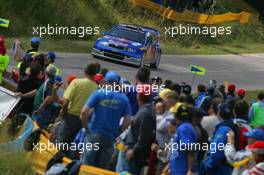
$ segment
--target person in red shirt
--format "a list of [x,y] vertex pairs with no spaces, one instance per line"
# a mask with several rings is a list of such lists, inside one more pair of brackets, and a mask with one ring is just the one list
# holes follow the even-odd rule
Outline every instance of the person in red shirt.
[[256,163],[256,165],[252,168],[250,170],[246,170],[242,175],[264,175],[264,141],[257,141],[247,147],[247,150],[251,151],[253,156],[253,158]]

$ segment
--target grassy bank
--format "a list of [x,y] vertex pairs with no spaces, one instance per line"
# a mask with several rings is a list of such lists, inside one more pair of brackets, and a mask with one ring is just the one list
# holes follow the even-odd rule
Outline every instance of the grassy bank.
[[253,91],[248,91],[246,95],[246,101],[250,104],[252,100],[258,101],[257,100],[257,96],[259,92],[263,91],[264,90],[257,90]]
[[25,152],[11,152],[4,150],[0,150],[0,166],[1,168],[0,175],[30,175],[34,174],[31,168],[31,165],[29,161]]
[[[236,43],[223,45],[219,45],[215,44],[209,45],[193,44],[189,46],[184,46],[178,43],[172,42],[166,43],[161,43],[163,54],[176,54],[183,55],[181,54],[196,55],[213,55],[232,54],[255,53],[264,53],[264,43],[250,43],[252,44],[246,43],[247,44],[240,43]],[[43,52],[52,50],[57,52],[74,53],[90,53],[92,49],[94,42],[92,41],[65,40],[54,40],[46,39],[48,40],[43,40],[41,44],[41,48],[40,48]],[[24,48],[27,49],[28,47],[30,38],[20,38]],[[11,48],[14,38],[7,38],[7,42],[6,46],[8,49]]]
[[29,157],[27,153],[23,151],[13,150],[8,149],[8,147],[4,147],[3,145],[11,140],[12,137],[9,134],[9,127],[11,120],[7,119],[6,119],[4,123],[1,124],[0,131],[0,175],[32,175],[33,173],[29,159]]
[[[245,25],[236,22],[215,26],[232,27],[232,35],[223,35],[213,38],[208,35],[179,35],[172,37],[165,35],[165,27],[171,27],[180,25],[174,21],[165,20],[161,17],[141,8],[133,6],[125,0],[115,0],[111,1],[105,0],[75,0],[69,1],[65,0],[55,1],[50,0],[30,1],[19,1],[11,0],[7,2],[0,2],[0,16],[11,21],[9,28],[0,28],[0,33],[8,37],[7,48],[11,47],[12,38],[17,37],[22,39],[26,48],[29,39],[32,35],[33,31],[33,26],[48,26],[46,24],[62,26],[83,26],[100,27],[100,32],[108,31],[114,25],[120,23],[128,23],[144,25],[156,28],[161,32],[161,41],[163,49],[163,53],[168,54],[219,54],[242,53],[247,53],[264,52],[264,24],[260,21],[255,24],[249,24]],[[53,36],[43,35],[42,51],[53,50],[63,52],[82,52],[86,53],[90,51],[93,43],[98,36],[90,35],[80,38],[76,35],[51,35]],[[240,10],[233,2],[222,0],[217,2],[216,13],[226,12],[231,11],[236,12]],[[204,27],[202,24],[198,27]],[[190,24],[182,24],[186,26]]]

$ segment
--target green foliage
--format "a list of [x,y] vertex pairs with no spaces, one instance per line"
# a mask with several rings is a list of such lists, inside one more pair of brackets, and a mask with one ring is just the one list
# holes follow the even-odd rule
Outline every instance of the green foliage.
[[1,168],[0,175],[32,175],[33,173],[30,162],[27,157],[29,157],[25,154],[27,153],[15,151],[13,152],[9,152],[5,150],[1,149],[0,152],[0,166]]
[[[10,150],[7,146],[6,148],[5,144],[11,141],[13,137],[13,136],[10,135],[10,129],[11,121],[8,117],[0,126],[0,175],[31,175],[33,174],[30,161],[28,156],[26,152],[22,151],[14,150]],[[8,87],[5,83],[3,87]]]
[[[215,26],[232,27],[232,35],[223,35],[215,37],[211,37],[208,35],[178,35],[172,38],[164,34],[165,32],[165,27],[172,26],[176,26],[180,25],[179,23],[165,19],[147,10],[134,6],[126,0],[55,0],[36,0],[32,1],[26,0],[22,0],[18,1],[14,0],[9,0],[7,1],[0,1],[0,17],[8,19],[11,21],[10,28],[0,28],[0,33],[1,33],[9,37],[29,38],[32,34],[33,31],[32,26],[45,26],[48,24],[62,26],[93,26],[91,27],[99,26],[101,33],[110,29],[114,24],[123,23],[127,23],[144,25],[156,28],[161,32],[162,44],[170,46],[173,44],[183,48],[193,49],[191,48],[219,47],[235,46],[239,49],[243,48],[244,44],[264,44],[264,26],[262,22],[258,22],[257,24],[241,24],[237,22],[223,24]],[[87,51],[98,36],[87,36],[83,38],[80,38],[76,35],[55,35],[49,36],[45,35],[44,40],[52,41],[51,47],[52,46],[56,47],[52,50],[66,51],[70,48],[78,49],[74,52]],[[242,10],[233,2],[225,0],[218,0],[216,1],[215,13],[238,12]],[[257,4],[263,0],[251,0],[258,10]],[[81,40],[90,42],[86,44],[77,42]],[[197,26],[202,27],[205,25],[194,25]],[[187,26],[193,24],[182,24]],[[67,49],[63,49],[65,44]],[[70,40],[76,40],[71,43]],[[50,46],[49,42],[46,46]]]

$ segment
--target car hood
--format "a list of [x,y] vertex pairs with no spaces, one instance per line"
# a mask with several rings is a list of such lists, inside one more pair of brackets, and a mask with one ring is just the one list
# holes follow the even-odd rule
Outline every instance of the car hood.
[[112,36],[108,35],[106,35],[100,39],[100,41],[107,42],[107,43],[116,45],[125,47],[136,48],[141,48],[143,45],[141,43],[129,40],[122,38]]

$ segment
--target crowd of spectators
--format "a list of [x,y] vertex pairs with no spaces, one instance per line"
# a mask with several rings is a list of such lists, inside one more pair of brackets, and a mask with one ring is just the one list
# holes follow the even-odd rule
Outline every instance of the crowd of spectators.
[[[258,175],[264,173],[264,92],[258,93],[258,100],[250,104],[245,100],[246,94],[245,89],[237,89],[236,85],[230,84],[226,90],[224,85],[217,86],[217,81],[213,80],[206,84],[199,84],[196,92],[192,95],[192,87],[186,83],[177,83],[170,80],[163,81],[160,77],[151,78],[151,71],[147,68],[140,68],[136,73],[134,82],[129,81],[114,71],[101,68],[100,64],[95,62],[89,63],[84,69],[84,78],[69,75],[67,83],[63,83],[62,79],[58,74],[58,67],[54,66],[56,54],[38,54],[39,40],[31,40],[31,49],[24,55],[19,71],[18,86],[16,95],[22,97],[20,111],[31,116],[43,130],[52,128],[51,142],[56,143],[77,144],[92,145],[92,149],[85,147],[83,151],[57,148],[73,159],[79,159],[84,164],[120,172],[128,172],[134,175],[143,174],[156,174],[189,175],[195,174],[222,175],[240,174],[247,175],[251,174]],[[151,88],[156,85],[160,88]],[[180,148],[184,144],[184,149]]]

